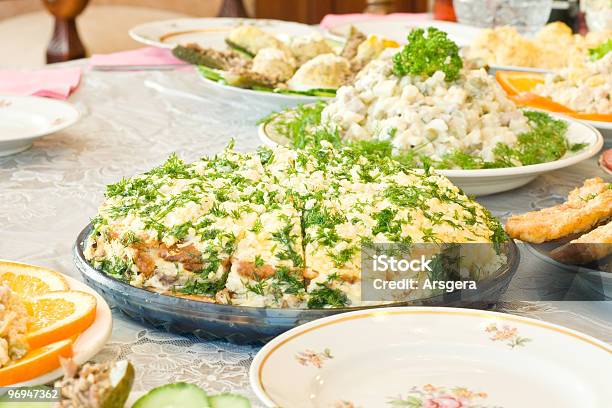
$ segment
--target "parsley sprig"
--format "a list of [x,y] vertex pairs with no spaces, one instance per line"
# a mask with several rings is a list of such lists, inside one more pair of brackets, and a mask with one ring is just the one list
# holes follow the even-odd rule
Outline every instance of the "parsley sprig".
[[408,35],[408,44],[393,57],[393,73],[398,76],[414,75],[419,76],[429,77],[438,71],[442,71],[445,75],[445,80],[451,82],[457,79],[463,64],[457,44],[448,38],[446,33],[433,27],[429,27],[426,32],[423,28],[413,29]]

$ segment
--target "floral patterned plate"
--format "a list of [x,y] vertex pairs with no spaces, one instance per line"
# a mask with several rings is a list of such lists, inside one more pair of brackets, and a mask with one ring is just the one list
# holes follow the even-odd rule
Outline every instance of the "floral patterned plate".
[[587,335],[559,326],[532,319],[499,313],[467,309],[447,308],[407,307],[352,312],[328,317],[302,325],[281,335],[260,350],[250,368],[250,381],[255,392],[266,407],[319,408],[399,407],[418,408],[491,408],[510,407],[601,408],[612,402],[612,388],[608,385],[612,374],[612,347]]

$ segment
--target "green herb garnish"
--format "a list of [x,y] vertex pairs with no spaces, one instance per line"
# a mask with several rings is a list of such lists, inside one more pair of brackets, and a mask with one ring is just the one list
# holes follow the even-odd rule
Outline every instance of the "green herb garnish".
[[322,308],[327,306],[335,308],[347,306],[348,300],[348,296],[339,289],[333,288],[324,283],[317,283],[317,289],[312,290],[307,305],[310,309]]
[[441,70],[445,75],[445,80],[449,82],[456,80],[459,76],[460,71],[463,66],[462,58],[459,55],[459,46],[448,38],[446,33],[430,26],[426,32],[423,28],[413,29],[408,35],[408,44],[393,57],[393,73],[398,76],[412,75],[430,77],[436,72]]
[[197,295],[214,296],[218,291],[222,290],[225,286],[226,280],[226,275],[224,278],[216,280],[206,280],[194,279],[190,280],[180,287],[175,287],[173,291],[188,295]]
[[590,59],[594,61],[601,59],[611,51],[612,51],[612,39],[608,39],[607,41],[602,43],[596,47],[592,48],[588,50]]
[[[287,114],[276,113],[262,119],[271,129],[289,140],[293,148],[300,149],[320,145],[324,140],[337,147],[348,147],[373,162],[378,162],[382,159],[391,159],[408,168],[469,169],[506,168],[555,161],[564,156],[568,151],[577,152],[588,146],[582,143],[570,144],[566,138],[567,130],[566,122],[554,118],[544,112],[534,111],[524,111],[524,115],[528,118],[531,130],[518,135],[514,147],[500,142],[494,149],[495,158],[491,161],[485,161],[481,155],[455,150],[447,153],[438,161],[420,153],[421,145],[409,150],[398,152],[394,149],[391,140],[376,140],[348,141],[342,139],[338,131],[327,126],[321,125],[321,113],[325,106],[322,101],[316,104],[299,106]],[[363,180],[367,182],[368,174],[362,171]]]

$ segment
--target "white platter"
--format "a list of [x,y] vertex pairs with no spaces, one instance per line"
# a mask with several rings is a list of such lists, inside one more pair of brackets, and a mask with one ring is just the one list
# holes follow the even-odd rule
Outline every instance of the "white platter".
[[576,331],[534,319],[493,312],[451,308],[407,307],[360,311],[336,315],[311,322],[290,330],[271,341],[258,352],[250,368],[250,380],[253,390],[266,407],[318,408],[397,407],[463,407],[482,408],[507,407],[604,408],[612,399],[612,388],[608,385],[612,374],[612,346]]
[[581,120],[579,121],[590,125],[594,127],[599,130],[603,137],[604,141],[607,145],[612,145],[612,122],[595,121]]
[[488,71],[490,75],[494,75],[498,71],[513,71],[533,73],[543,74],[549,73],[553,72],[549,69],[535,68],[531,67],[511,66],[498,65],[492,64],[494,65],[489,65]]
[[66,128],[77,122],[80,116],[79,112],[74,106],[67,102],[41,97],[0,95],[0,157],[17,153],[29,148],[35,139],[57,132]]
[[214,81],[198,74],[206,85],[217,89],[228,98],[242,98],[255,102],[268,104],[274,106],[274,109],[278,109],[294,107],[303,104],[313,103],[319,100],[329,100],[333,98],[329,97],[324,97],[293,94],[286,94],[262,91],[237,87]]
[[195,43],[201,46],[222,49],[226,49],[225,39],[231,30],[239,25],[246,24],[258,26],[263,30],[274,34],[281,40],[285,41],[291,36],[298,36],[318,32],[316,27],[298,23],[275,20],[228,18],[183,18],[146,23],[136,26],[129,30],[129,34],[134,40],[147,45],[162,48],[172,48],[179,44]]
[[[568,129],[567,138],[571,144],[586,143],[587,147],[578,152],[569,152],[562,158],[552,162],[516,167],[492,169],[466,170],[438,170],[439,173],[447,177],[467,194],[478,196],[494,194],[518,188],[530,182],[541,174],[571,166],[592,157],[600,151],[603,145],[603,138],[599,131],[590,125],[559,116],[553,115],[568,122]],[[269,136],[268,122],[259,126],[258,133],[260,139],[266,146],[274,146],[278,144],[285,144],[287,140],[275,140]]]
[[[95,291],[83,283],[67,275],[63,275],[72,290],[76,290],[88,293],[96,297],[97,302],[95,320],[89,328],[79,335],[76,341],[72,346],[73,352],[73,360],[80,365],[85,363],[97,354],[104,346],[110,337],[112,330],[112,313],[106,301]],[[18,387],[33,386],[47,384],[63,376],[63,372],[61,367],[52,371],[27,381],[11,385],[11,387]]]
[[395,20],[381,19],[379,20],[372,20],[343,24],[337,26],[327,31],[332,35],[338,37],[347,37],[351,26],[353,26],[366,35],[380,35],[404,45],[407,41],[407,36],[410,31],[415,28],[419,28],[434,27],[446,32],[449,38],[461,47],[469,45],[475,40],[483,29],[451,22],[428,20],[417,21],[408,19],[404,20]]

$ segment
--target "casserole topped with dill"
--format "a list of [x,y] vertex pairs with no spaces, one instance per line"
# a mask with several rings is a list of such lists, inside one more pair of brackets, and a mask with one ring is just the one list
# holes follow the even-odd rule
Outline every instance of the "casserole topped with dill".
[[465,195],[445,177],[429,171],[413,170],[390,158],[365,157],[351,148],[337,148],[323,141],[319,146],[299,150],[262,148],[253,153],[237,153],[231,145],[217,155],[188,164],[174,156],[150,171],[108,186],[105,200],[100,207],[84,250],[85,257],[96,269],[132,285],[171,295],[218,303],[246,306],[299,308],[323,308],[368,305],[361,298],[361,246],[379,243],[484,243],[491,250],[484,256],[491,259],[491,269],[482,268],[477,262],[461,267],[467,278],[484,279],[505,262],[504,255],[497,249],[507,239],[500,224],[486,209]]

